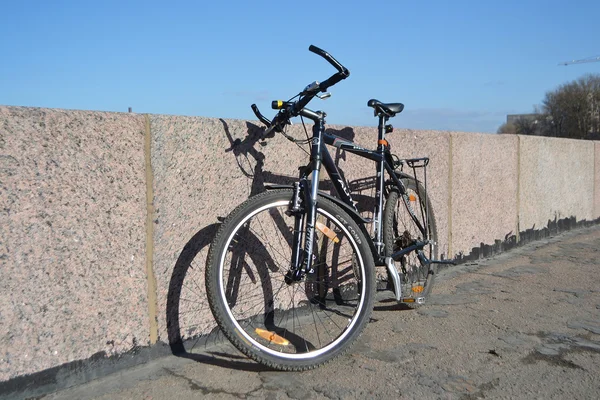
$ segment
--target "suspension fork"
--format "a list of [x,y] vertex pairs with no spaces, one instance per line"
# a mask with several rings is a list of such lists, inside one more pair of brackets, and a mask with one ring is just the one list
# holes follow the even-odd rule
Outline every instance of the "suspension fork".
[[325,124],[324,117],[321,113],[321,117],[313,126],[313,134],[311,150],[311,163],[312,175],[310,184],[306,187],[311,189],[306,194],[306,228],[304,248],[304,253],[303,268],[305,273],[313,273],[313,246],[315,234],[315,229],[317,209],[317,204],[318,188],[320,176],[320,171],[322,162],[321,151],[323,146],[322,141],[323,133],[325,129]]
[[[310,183],[306,178],[306,174],[302,172],[300,181],[294,185],[294,195],[290,211],[295,214],[291,267],[285,278],[286,283],[290,284],[294,281],[299,281],[307,273],[311,274],[314,273],[313,263],[314,259],[314,251],[313,247],[315,235],[315,230],[317,211],[317,203],[318,189],[322,159],[321,154],[323,133],[325,129],[324,115],[320,113],[320,117],[313,127],[313,134],[311,150],[311,158],[309,170],[312,170]],[[302,227],[305,226],[304,237],[304,248],[301,250],[302,236]],[[299,204],[302,199],[304,203],[304,208],[302,211]]]
[[303,188],[301,188],[302,181],[300,182],[295,182],[294,186],[292,202],[288,212],[295,217],[293,235],[292,248],[291,271],[294,272],[300,270],[299,266],[300,264],[301,244],[305,214],[301,208],[301,197]]

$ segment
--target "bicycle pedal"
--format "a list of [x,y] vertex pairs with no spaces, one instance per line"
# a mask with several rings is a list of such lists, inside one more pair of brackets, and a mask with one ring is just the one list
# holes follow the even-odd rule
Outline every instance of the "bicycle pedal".
[[425,303],[425,298],[423,297],[411,298],[413,297],[409,297],[407,298],[403,298],[399,300],[399,303],[418,304],[420,305]]

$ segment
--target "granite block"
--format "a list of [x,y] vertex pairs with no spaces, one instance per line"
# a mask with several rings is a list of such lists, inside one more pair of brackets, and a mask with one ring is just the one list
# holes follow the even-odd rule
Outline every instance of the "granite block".
[[594,142],[590,141],[528,136],[519,136],[520,144],[520,196],[519,227],[520,231],[531,229],[541,229],[547,227],[549,222],[574,217],[579,221],[593,219],[594,195]]
[[89,357],[96,353],[117,354],[148,343],[148,322],[145,265],[145,229],[144,124],[142,115],[0,106],[0,297],[2,306],[0,316],[0,381]]
[[497,239],[503,241],[509,237],[517,234],[517,154],[518,138],[514,135],[499,135],[464,133],[452,133],[453,148],[452,185],[452,247],[453,255],[462,254],[468,255],[474,247],[479,247],[481,243],[493,245]]

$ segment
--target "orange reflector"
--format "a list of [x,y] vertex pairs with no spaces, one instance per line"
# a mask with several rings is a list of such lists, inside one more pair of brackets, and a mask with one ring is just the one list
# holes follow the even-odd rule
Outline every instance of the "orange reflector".
[[415,286],[411,288],[412,292],[417,293],[422,293],[424,291],[424,287],[420,285],[419,286]]
[[388,141],[384,139],[381,140],[380,141],[379,139],[378,144],[382,145],[387,146],[389,145]]
[[413,194],[409,194],[409,201],[414,202],[416,201],[416,196]]
[[290,344],[290,342],[286,339],[280,336],[273,332],[259,328],[256,328],[255,331],[259,336],[269,341],[279,345],[286,346]]
[[316,228],[319,230],[335,243],[339,243],[339,239],[334,231],[333,231],[322,223],[318,221],[316,223]]
[[411,298],[406,298],[402,299],[402,302],[409,303],[414,303],[415,301],[415,299]]

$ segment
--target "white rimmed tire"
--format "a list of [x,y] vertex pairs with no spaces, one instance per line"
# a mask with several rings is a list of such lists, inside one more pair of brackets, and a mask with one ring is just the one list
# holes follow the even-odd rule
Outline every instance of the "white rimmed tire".
[[320,228],[315,230],[315,271],[298,282],[286,284],[284,277],[290,266],[294,217],[287,212],[293,191],[285,189],[264,192],[247,200],[229,215],[220,228],[210,248],[206,272],[206,290],[212,312],[222,331],[235,347],[251,358],[271,368],[282,370],[305,370],[321,365],[342,354],[360,334],[371,316],[375,291],[374,262],[367,240],[358,226],[346,212],[329,200],[319,198],[317,206],[317,221]]

